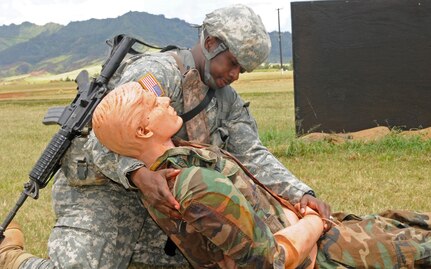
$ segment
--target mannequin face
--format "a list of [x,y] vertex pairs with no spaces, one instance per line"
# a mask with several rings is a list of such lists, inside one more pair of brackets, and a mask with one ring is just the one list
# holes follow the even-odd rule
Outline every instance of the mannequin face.
[[153,93],[143,90],[139,83],[135,82],[130,82],[119,86],[110,92],[100,103],[94,111],[92,120],[93,126],[93,130],[99,141],[109,149],[121,155],[127,156],[143,160],[146,164],[150,164],[167,149],[165,148],[173,143],[170,138],[182,127],[182,120],[170,105],[170,99],[166,97],[156,97]]
[[156,97],[153,95],[146,95],[146,98],[149,98],[148,103],[148,110],[147,121],[148,123],[146,127],[147,131],[152,132],[154,136],[164,139],[168,139],[172,137],[181,127],[183,122],[181,117],[179,117],[174,109],[170,105],[170,99],[167,97]]

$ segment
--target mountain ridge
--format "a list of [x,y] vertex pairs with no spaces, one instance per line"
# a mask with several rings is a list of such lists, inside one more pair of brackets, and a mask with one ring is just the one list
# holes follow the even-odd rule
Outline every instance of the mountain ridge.
[[[116,18],[98,19],[91,19],[83,21],[74,21],[64,25],[50,23],[40,26],[27,21],[18,25],[14,24],[0,26],[0,78],[36,72],[47,72],[55,74],[62,73],[103,61],[107,56],[110,47],[105,45],[105,41],[118,34],[125,34],[134,36],[148,43],[161,47],[173,44],[182,47],[192,47],[197,41],[198,31],[192,24],[178,18],[168,19],[163,15],[155,15],[144,12],[130,11]],[[278,32],[269,32],[272,44],[271,52],[267,62],[279,63],[279,53]],[[291,59],[291,34],[283,31],[282,36],[283,60],[284,64]]]

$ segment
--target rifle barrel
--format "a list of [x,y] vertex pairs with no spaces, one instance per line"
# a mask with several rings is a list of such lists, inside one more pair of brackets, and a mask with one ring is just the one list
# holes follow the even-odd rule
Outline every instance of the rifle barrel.
[[22,205],[23,205],[26,200],[28,196],[26,192],[24,191],[23,191],[20,196],[15,205],[9,213],[8,215],[0,227],[0,243],[2,242],[5,237],[4,234],[4,232],[7,227],[15,216],[18,211]]

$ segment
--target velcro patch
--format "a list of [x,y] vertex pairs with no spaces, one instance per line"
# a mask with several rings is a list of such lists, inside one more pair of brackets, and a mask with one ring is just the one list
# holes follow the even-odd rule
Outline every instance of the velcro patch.
[[149,91],[153,93],[157,96],[165,96],[165,92],[161,86],[160,84],[152,73],[148,73],[142,77],[138,80],[139,84],[143,87],[144,90]]

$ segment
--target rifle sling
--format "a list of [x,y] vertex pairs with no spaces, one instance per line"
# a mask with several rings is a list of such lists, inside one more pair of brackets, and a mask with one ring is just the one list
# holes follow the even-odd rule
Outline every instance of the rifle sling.
[[195,107],[189,111],[179,115],[183,120],[183,122],[186,122],[190,120],[202,111],[210,102],[214,96],[215,94],[215,90],[211,88],[209,88],[206,95],[202,101]]

